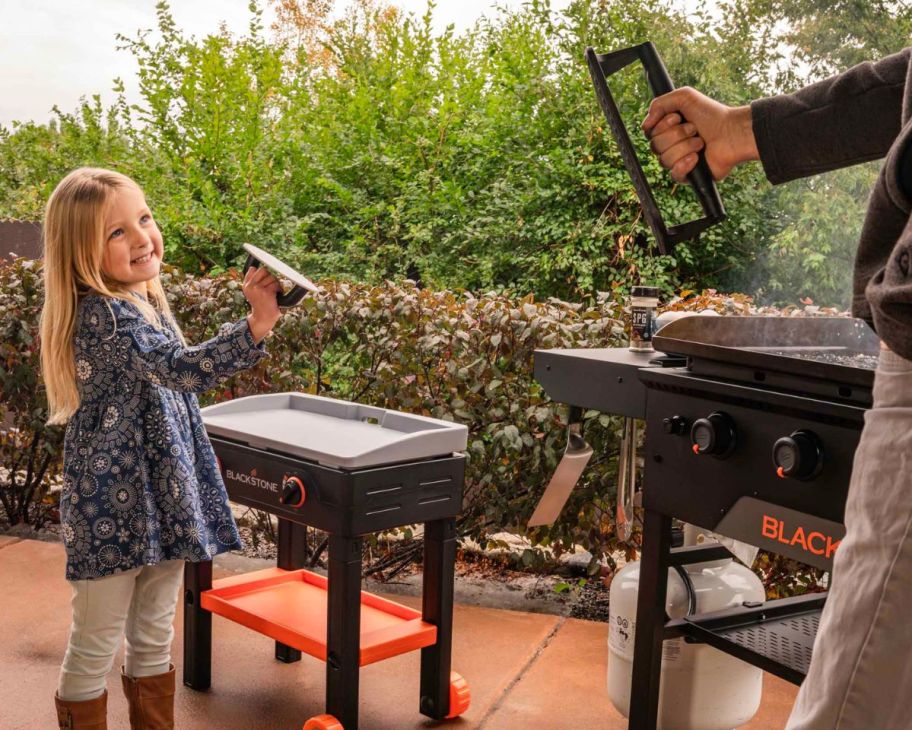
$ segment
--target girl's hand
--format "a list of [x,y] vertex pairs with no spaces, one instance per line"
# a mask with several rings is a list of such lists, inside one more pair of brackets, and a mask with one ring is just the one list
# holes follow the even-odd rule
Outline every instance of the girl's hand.
[[[718,181],[727,176],[735,165],[746,161],[760,159],[753,132],[750,107],[727,107],[689,87],[683,87],[654,99],[642,127],[651,140],[651,148],[659,157],[661,164],[670,170],[672,178],[682,183],[697,163],[699,151],[705,147],[705,156],[713,177]],[[688,121],[682,124],[682,117]]]
[[281,287],[277,279],[264,267],[251,267],[245,274],[242,289],[245,297],[251,305],[251,313],[247,318],[251,333],[257,343],[265,337],[281,316],[276,296],[281,292]]

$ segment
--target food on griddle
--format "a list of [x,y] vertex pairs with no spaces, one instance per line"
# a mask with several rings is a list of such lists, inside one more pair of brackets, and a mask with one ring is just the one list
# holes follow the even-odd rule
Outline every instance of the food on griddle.
[[853,353],[812,350],[787,349],[775,351],[767,351],[770,355],[790,357],[841,366],[864,369],[875,370],[878,362],[878,355],[863,353]]

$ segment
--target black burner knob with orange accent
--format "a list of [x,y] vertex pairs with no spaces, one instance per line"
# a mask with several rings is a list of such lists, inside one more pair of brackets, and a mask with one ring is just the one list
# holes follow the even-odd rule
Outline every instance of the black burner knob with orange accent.
[[296,476],[285,476],[282,485],[282,494],[280,502],[284,505],[299,508],[303,505],[306,499],[306,491],[302,480]]
[[726,458],[734,451],[736,444],[736,431],[734,422],[727,414],[720,412],[715,412],[704,418],[698,419],[691,425],[691,439],[693,452],[698,455],[710,455],[720,458]]
[[773,446],[772,456],[777,475],[782,478],[794,478],[800,480],[807,480],[816,477],[823,468],[823,448],[820,440],[815,433],[807,430],[799,430],[794,432],[789,436],[778,439]]

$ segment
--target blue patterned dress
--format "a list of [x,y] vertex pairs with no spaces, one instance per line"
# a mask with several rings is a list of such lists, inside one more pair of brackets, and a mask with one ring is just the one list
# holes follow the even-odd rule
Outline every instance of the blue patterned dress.
[[60,510],[63,538],[67,555],[67,580],[91,579],[170,559],[204,561],[219,553],[242,547],[212,446],[205,431],[195,393],[205,391],[238,371],[252,366],[267,353],[253,341],[246,319],[222,326],[217,336],[197,346],[183,346],[169,321],[160,330],[147,323],[137,307],[129,302],[90,294],[79,302],[74,340],[76,376],[82,404],[67,425],[64,444],[64,479]]

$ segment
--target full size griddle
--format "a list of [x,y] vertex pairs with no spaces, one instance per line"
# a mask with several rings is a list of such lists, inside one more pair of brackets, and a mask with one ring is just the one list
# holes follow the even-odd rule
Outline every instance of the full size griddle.
[[[857,445],[871,399],[880,341],[863,321],[846,317],[691,316],[672,321],[654,336],[655,353],[634,355],[625,349],[536,351],[535,375],[552,398],[579,408],[592,408],[645,420],[643,493],[644,523],[633,684],[636,696],[631,709],[631,728],[651,730],[655,727],[662,640],[683,635],[706,643],[798,684],[805,676],[825,594],[771,601],[665,623],[666,575],[669,567],[713,559],[725,550],[718,545],[670,550],[672,517],[829,571],[844,530],[844,508]],[[785,471],[800,462],[802,471]]]

